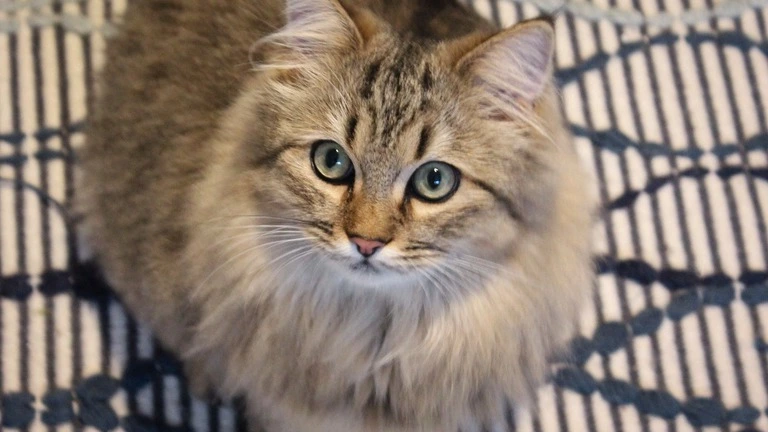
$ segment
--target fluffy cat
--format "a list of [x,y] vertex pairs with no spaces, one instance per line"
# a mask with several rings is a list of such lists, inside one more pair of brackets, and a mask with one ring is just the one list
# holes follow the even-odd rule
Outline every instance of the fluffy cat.
[[184,360],[189,378],[198,391],[210,386],[222,396],[244,395],[250,417],[269,431],[442,431],[502,428],[508,403],[524,403],[547,370],[546,359],[572,335],[577,316],[591,288],[590,231],[593,208],[590,179],[581,168],[563,119],[552,77],[553,27],[547,20],[528,21],[502,31],[450,0],[227,0],[138,0],[131,2],[118,36],[110,42],[83,159],[82,197],[86,234],[112,286],[138,319],[149,324],[164,345]]

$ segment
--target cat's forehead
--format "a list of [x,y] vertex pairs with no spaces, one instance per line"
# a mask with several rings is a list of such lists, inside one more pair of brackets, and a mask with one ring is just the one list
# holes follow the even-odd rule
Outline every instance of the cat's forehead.
[[[405,42],[399,46],[381,50],[369,57],[362,67],[359,91],[360,102],[377,121],[377,133],[382,139],[397,133],[415,119],[420,112],[424,112],[434,83],[433,70],[435,68],[425,50],[418,44],[411,42]],[[382,146],[387,147],[389,142],[381,142]]]
[[409,162],[407,155],[412,154],[409,148],[418,146],[419,132],[414,132],[414,128],[422,128],[429,118],[434,117],[436,91],[435,81],[439,67],[427,49],[414,42],[402,42],[396,46],[391,45],[368,56],[360,65],[355,96],[357,109],[350,116],[348,133],[367,172],[384,181],[391,180],[397,175],[396,169]]

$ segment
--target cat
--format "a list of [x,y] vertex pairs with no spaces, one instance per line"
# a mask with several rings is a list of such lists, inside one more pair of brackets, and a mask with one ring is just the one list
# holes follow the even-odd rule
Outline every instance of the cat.
[[525,404],[547,371],[547,358],[562,349],[574,330],[582,305],[590,297],[593,275],[590,239],[595,203],[592,179],[581,166],[564,121],[553,77],[554,28],[548,19],[526,21],[502,30],[452,0],[136,0],[130,4],[117,37],[109,42],[83,154],[80,192],[85,234],[110,284],[137,319],[149,325],[163,346],[182,358],[192,389],[228,397],[243,395],[253,430],[284,431],[434,431],[503,429],[509,404]]

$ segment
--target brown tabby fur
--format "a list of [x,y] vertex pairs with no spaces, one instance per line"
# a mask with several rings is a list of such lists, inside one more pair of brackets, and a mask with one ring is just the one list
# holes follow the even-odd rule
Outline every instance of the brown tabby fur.
[[[163,344],[185,360],[190,379],[199,390],[212,383],[222,396],[245,395],[250,414],[270,431],[440,431],[502,427],[506,400],[524,402],[547,369],[545,360],[571,335],[576,317],[591,285],[589,237],[592,207],[589,182],[579,164],[563,122],[549,66],[540,69],[542,88],[530,102],[519,95],[506,107],[478,96],[482,85],[504,85],[515,78],[490,76],[482,62],[499,42],[520,34],[550,35],[549,23],[535,22],[498,34],[490,24],[449,0],[362,0],[345,2],[343,10],[334,0],[294,0],[308,5],[331,4],[332,18],[319,21],[320,30],[296,37],[290,27],[272,39],[258,40],[284,26],[284,2],[277,0],[137,0],[132,2],[118,37],[110,43],[83,161],[82,197],[88,237],[112,285],[138,319],[149,324]],[[424,160],[448,161],[462,173],[457,194],[440,204],[424,203],[408,195],[409,174]],[[309,154],[313,141],[330,138],[344,146],[354,160],[356,173],[352,187],[325,184],[312,170]],[[377,272],[353,270],[349,234],[389,241],[376,258]],[[311,53],[299,56],[289,41],[311,44]]]

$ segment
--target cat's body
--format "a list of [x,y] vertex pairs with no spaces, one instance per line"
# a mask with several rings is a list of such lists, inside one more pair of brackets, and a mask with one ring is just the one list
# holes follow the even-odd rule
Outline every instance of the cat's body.
[[[490,39],[493,26],[449,1],[358,1],[341,8],[334,0],[289,0],[288,24],[275,36],[256,42],[285,24],[283,0],[138,0],[132,3],[118,38],[111,42],[84,158],[83,196],[88,236],[112,285],[139,320],[149,323],[164,345],[187,361],[191,381],[201,387],[210,384],[223,395],[245,394],[249,411],[272,431],[445,430],[502,425],[507,400],[524,400],[546,370],[546,358],[571,335],[576,317],[590,286],[589,232],[592,207],[590,188],[565,130],[551,79],[551,31],[546,23],[534,23]],[[429,160],[446,162],[456,169],[455,190],[434,202],[414,196],[412,173]],[[355,165],[347,185],[321,179],[313,154],[330,140],[340,144]],[[501,77],[511,68],[521,77]],[[510,51],[518,56],[506,65]]]

